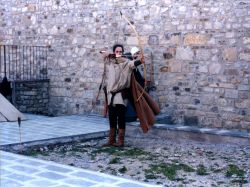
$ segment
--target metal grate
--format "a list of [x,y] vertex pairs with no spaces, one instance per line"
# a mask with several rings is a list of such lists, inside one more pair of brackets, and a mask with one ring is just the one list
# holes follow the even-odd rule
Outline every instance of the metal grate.
[[6,77],[10,80],[14,81],[39,80],[43,80],[48,78],[47,66],[48,62],[47,58],[48,48],[49,47],[41,46],[29,46],[7,45],[0,45],[0,77],[2,80],[5,76]]

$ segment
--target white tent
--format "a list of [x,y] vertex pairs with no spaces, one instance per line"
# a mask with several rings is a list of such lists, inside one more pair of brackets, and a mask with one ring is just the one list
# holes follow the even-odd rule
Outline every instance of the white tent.
[[20,119],[22,120],[26,120],[27,118],[11,104],[1,93],[0,95],[0,122],[3,121],[17,121],[18,117],[22,118]]
[[7,121],[7,120],[0,112],[0,122],[2,122]]

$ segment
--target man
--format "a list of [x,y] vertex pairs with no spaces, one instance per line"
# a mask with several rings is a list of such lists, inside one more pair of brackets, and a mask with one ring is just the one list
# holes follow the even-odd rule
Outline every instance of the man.
[[[106,52],[102,52],[103,57],[107,64],[107,68],[108,72],[106,74],[106,83],[105,87],[107,92],[109,116],[109,122],[110,126],[109,139],[106,145],[122,147],[124,146],[125,129],[126,127],[125,120],[125,116],[127,103],[126,92],[130,86],[131,75],[134,68],[141,64],[140,57],[135,60],[130,60],[121,56],[124,54],[124,49],[123,45],[117,44],[113,46],[113,53],[115,54],[110,54]],[[116,143],[116,139],[117,125],[118,127],[118,143]]]
[[[136,67],[133,71],[136,81],[144,88],[145,80],[142,76],[140,70]],[[134,47],[132,47],[130,52],[133,60],[138,60],[138,58],[141,58],[141,53],[139,49],[140,48]]]

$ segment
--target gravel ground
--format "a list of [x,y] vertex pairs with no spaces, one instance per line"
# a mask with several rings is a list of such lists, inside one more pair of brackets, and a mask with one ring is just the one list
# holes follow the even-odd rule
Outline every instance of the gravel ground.
[[216,144],[195,142],[186,140],[175,142],[168,140],[150,139],[152,140],[142,139],[135,139],[127,136],[124,148],[106,147],[101,147],[108,139],[97,139],[86,142],[77,142],[68,144],[48,146],[30,150],[24,154],[46,160],[54,161],[60,163],[82,168],[93,170],[146,182],[153,184],[160,184],[168,186],[202,186],[206,187],[211,186],[250,186],[250,147],[231,145]]

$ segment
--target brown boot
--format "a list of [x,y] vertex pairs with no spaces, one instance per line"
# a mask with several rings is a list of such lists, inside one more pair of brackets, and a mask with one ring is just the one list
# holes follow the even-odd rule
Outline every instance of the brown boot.
[[114,146],[120,147],[124,147],[124,143],[125,133],[125,129],[119,129],[118,132],[118,143],[115,143]]
[[109,138],[108,143],[107,143],[102,146],[111,146],[115,144],[116,142],[116,129],[115,128],[111,128],[109,132]]

